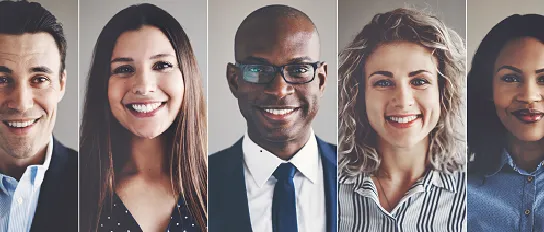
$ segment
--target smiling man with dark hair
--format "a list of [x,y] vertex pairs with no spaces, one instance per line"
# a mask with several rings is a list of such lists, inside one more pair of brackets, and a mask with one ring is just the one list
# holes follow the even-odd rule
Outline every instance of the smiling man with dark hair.
[[325,142],[315,136],[311,124],[319,109],[320,99],[325,89],[327,74],[327,63],[320,60],[320,41],[316,26],[305,13],[285,5],[269,5],[253,12],[240,24],[235,39],[235,63],[227,64],[227,79],[230,90],[237,99],[240,111],[247,123],[247,134],[231,147],[210,156],[209,161],[209,231],[272,231],[276,232],[299,231],[336,231],[336,177],[337,165],[336,146]]
[[76,152],[65,147],[52,136],[58,105],[65,92],[66,74],[65,68],[66,42],[62,26],[51,13],[42,7],[39,3],[2,1],[0,5],[0,174],[0,231],[77,231],[78,199],[77,175],[78,159]]

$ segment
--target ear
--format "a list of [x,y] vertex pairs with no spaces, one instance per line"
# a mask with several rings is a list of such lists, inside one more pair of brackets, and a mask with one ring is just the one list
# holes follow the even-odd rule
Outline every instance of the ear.
[[328,73],[328,66],[326,62],[323,62],[317,71],[317,77],[319,81],[319,87],[321,95],[322,96],[326,86],[326,82]]
[[67,72],[66,69],[61,73],[60,78],[60,92],[58,98],[57,103],[61,101],[62,100],[65,93],[66,81]]
[[238,73],[237,68],[234,64],[229,62],[227,65],[226,72],[226,76],[230,91],[236,97],[237,97],[238,87]]

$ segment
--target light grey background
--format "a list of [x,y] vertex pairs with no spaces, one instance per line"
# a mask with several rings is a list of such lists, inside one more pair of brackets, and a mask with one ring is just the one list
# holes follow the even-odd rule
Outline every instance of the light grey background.
[[338,47],[340,51],[348,45],[362,29],[367,24],[371,21],[375,14],[380,13],[384,13],[398,8],[407,7],[430,12],[435,15],[444,23],[459,34],[463,39],[466,38],[466,20],[465,16],[466,8],[465,0],[411,0],[407,1],[391,0],[338,0]]
[[79,135],[78,131],[78,113],[77,109],[78,105],[78,48],[78,0],[37,0],[43,7],[51,12],[63,26],[64,31],[67,42],[67,52],[65,61],[67,74],[66,83],[66,91],[62,100],[57,107],[56,123],[53,132],[54,136],[66,146],[73,149],[78,150],[78,139]]
[[208,109],[209,137],[208,150],[210,154],[229,147],[235,143],[246,131],[246,122],[240,113],[236,99],[229,90],[226,78],[226,67],[228,62],[234,62],[234,39],[237,28],[245,17],[253,11],[270,4],[285,4],[295,8],[307,14],[316,25],[320,35],[321,43],[321,60],[328,62],[328,77],[325,91],[320,103],[320,109],[312,124],[316,134],[322,139],[336,144],[337,140],[337,77],[336,0],[294,0],[262,1],[232,0],[228,1],[220,0],[208,0],[209,23],[208,27],[209,65],[210,69],[208,78],[209,82]]
[[134,4],[141,3],[151,3],[166,11],[174,17],[181,25],[188,36],[198,63],[202,76],[204,93],[206,96],[207,84],[207,43],[206,45],[207,27],[206,1],[198,0],[157,0],[153,1],[133,0],[80,0],[80,47],[79,91],[80,95],[79,104],[80,120],[81,120],[85,98],[85,94],[87,85],[87,78],[93,51],[99,35],[102,29],[113,16],[120,11]]
[[468,22],[467,27],[468,28],[467,51],[468,65],[470,69],[472,58],[483,38],[491,29],[495,25],[510,15],[515,14],[526,14],[533,13],[544,14],[544,0],[525,0],[521,1],[503,0],[468,0],[467,18]]

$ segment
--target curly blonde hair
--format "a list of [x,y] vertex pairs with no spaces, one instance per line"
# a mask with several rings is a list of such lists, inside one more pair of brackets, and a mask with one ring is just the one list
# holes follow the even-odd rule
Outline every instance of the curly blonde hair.
[[366,113],[358,113],[366,111],[365,99],[364,66],[366,60],[378,46],[387,43],[399,41],[411,42],[431,49],[438,62],[440,102],[440,117],[436,126],[429,134],[429,160],[434,170],[450,173],[464,168],[466,163],[466,144],[462,114],[463,90],[465,86],[466,54],[466,49],[462,39],[456,32],[444,25],[436,16],[416,10],[402,8],[385,13],[375,15],[372,20],[339,55],[339,134],[340,170],[345,175],[353,176],[362,173],[374,173],[380,165],[380,157],[376,149],[376,131],[370,126]]

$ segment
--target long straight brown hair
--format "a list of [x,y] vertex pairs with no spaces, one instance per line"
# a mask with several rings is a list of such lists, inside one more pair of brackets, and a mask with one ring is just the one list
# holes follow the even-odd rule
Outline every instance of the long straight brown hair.
[[176,119],[170,127],[160,136],[166,136],[167,152],[167,161],[171,177],[171,184],[175,197],[179,196],[183,197],[188,206],[190,212],[203,231],[207,231],[207,119],[200,72],[188,37],[179,23],[167,12],[151,4],[141,4],[131,6],[114,15],[101,32],[95,47],[89,73],[81,128],[80,151],[80,227],[81,231],[96,231],[102,210],[111,210],[111,203],[114,192],[116,170],[120,168],[130,152],[130,134],[112,115],[108,99],[108,80],[110,76],[110,61],[115,44],[119,36],[124,32],[137,30],[145,25],[153,26],[161,30],[167,37],[176,52],[177,60],[183,77],[185,88],[181,109]]

